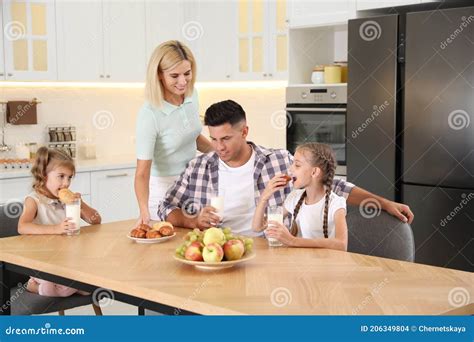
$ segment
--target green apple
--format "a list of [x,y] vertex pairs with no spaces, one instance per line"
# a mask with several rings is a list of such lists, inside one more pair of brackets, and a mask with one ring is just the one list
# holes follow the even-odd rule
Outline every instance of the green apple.
[[207,245],[203,248],[203,250],[202,255],[205,262],[219,262],[223,259],[224,253],[222,247],[217,243],[211,243]]
[[205,231],[203,241],[206,246],[212,243],[216,243],[222,246],[226,241],[225,235],[223,231],[219,228],[210,228]]

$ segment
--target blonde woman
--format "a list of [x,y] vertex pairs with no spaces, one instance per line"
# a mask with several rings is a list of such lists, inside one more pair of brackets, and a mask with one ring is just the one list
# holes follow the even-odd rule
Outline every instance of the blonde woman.
[[187,163],[196,156],[196,150],[205,153],[212,151],[212,147],[209,141],[201,134],[202,126],[199,116],[199,108],[197,92],[194,88],[196,76],[196,66],[194,57],[190,49],[180,42],[174,40],[162,43],[154,51],[150,59],[147,70],[145,91],[146,101],[139,111],[136,126],[136,142],[137,164],[135,179],[135,191],[140,210],[140,217],[137,224],[148,224],[150,220],[157,220],[157,209],[167,190],[184,170]]

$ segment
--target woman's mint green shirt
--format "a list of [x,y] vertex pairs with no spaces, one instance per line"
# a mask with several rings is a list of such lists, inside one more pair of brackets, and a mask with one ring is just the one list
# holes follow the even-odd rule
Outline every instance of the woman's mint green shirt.
[[186,97],[183,103],[178,106],[173,105],[165,101],[161,109],[154,108],[149,103],[145,103],[141,108],[137,116],[136,131],[136,149],[137,159],[144,160],[152,160],[151,176],[171,176],[180,175],[184,170],[188,162],[196,156],[197,145],[196,140],[202,130],[202,125],[199,116],[199,109],[198,96],[195,90],[191,97]]

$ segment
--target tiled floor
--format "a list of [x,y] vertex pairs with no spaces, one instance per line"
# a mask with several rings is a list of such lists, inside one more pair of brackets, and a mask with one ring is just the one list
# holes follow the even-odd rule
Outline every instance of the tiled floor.
[[[102,311],[104,315],[134,315],[134,316],[138,315],[138,307],[116,301],[115,301],[110,304],[101,306]],[[68,310],[65,311],[65,315],[95,315],[93,309],[91,305],[84,306]],[[58,315],[57,311],[56,313],[51,313],[46,315]]]

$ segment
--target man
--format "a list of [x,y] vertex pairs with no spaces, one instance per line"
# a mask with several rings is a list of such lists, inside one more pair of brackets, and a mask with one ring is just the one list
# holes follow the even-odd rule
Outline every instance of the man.
[[[163,202],[159,205],[158,216],[176,226],[203,229],[219,224],[230,227],[234,233],[251,236],[261,235],[252,231],[251,223],[260,194],[265,188],[268,181],[278,174],[288,174],[293,158],[289,151],[278,149],[267,149],[246,140],[249,129],[247,125],[245,112],[240,105],[230,99],[210,105],[205,114],[205,123],[209,128],[210,136],[215,152],[201,155],[189,162],[185,170],[180,177],[168,191]],[[342,180],[334,180],[333,191],[337,194],[346,198],[349,204],[358,205],[365,199],[372,198],[379,202],[382,208],[403,221],[411,223],[413,219],[413,214],[408,206],[385,199]],[[221,193],[225,191],[223,212],[218,216],[214,208],[209,205],[212,193],[217,190]],[[268,204],[282,206],[285,198],[293,189],[288,186],[273,195]]]

